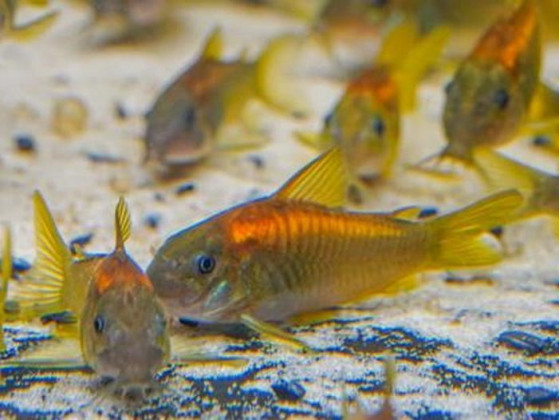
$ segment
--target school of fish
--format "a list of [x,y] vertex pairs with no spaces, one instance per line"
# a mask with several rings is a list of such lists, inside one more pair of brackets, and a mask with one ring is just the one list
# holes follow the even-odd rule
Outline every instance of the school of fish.
[[[87,367],[110,383],[110,392],[138,401],[160,388],[155,376],[168,364],[188,363],[189,357],[181,348],[192,340],[178,322],[204,327],[211,324],[243,325],[267,338],[288,342],[305,351],[313,349],[279,325],[298,316],[385,295],[398,295],[417,288],[424,272],[493,267],[506,258],[498,243],[488,241],[491,229],[545,215],[558,235],[558,176],[498,149],[524,137],[534,136],[534,147],[558,155],[558,88],[541,79],[543,42],[559,32],[545,15],[554,6],[536,0],[508,1],[468,9],[485,17],[475,26],[471,17],[452,13],[439,1],[362,2],[358,1],[293,2],[288,0],[264,2],[310,24],[303,34],[284,34],[270,40],[255,59],[240,51],[234,59],[224,57],[225,36],[220,28],[212,28],[196,59],[183,69],[169,69],[169,79],[146,112],[143,139],[146,158],[139,164],[155,183],[164,182],[162,174],[204,165],[218,150],[242,151],[257,148],[270,140],[248,105],[255,100],[292,121],[309,116],[303,96],[290,81],[307,42],[314,42],[344,69],[344,87],[317,132],[297,130],[289,140],[297,147],[296,139],[320,153],[269,195],[231,207],[171,234],[159,246],[145,272],[124,249],[133,229],[127,203],[120,197],[115,210],[115,248],[104,254],[73,253],[65,243],[40,191],[32,196],[36,253],[32,268],[17,281],[13,280],[11,230],[6,226],[3,243],[0,324],[66,317],[74,327],[53,329],[54,343],[45,342],[46,351],[1,358],[1,367]],[[462,207],[425,219],[415,204],[383,213],[370,209],[353,210],[348,202],[362,203],[361,195],[375,197],[378,181],[389,183],[401,169],[430,176],[451,160],[475,174],[486,187],[485,196]],[[450,81],[445,87],[441,124],[446,146],[406,169],[400,163],[404,116],[417,111],[416,92],[427,76],[451,68]],[[163,0],[91,1],[95,26],[110,43],[164,24],[173,5]],[[59,10],[50,11],[29,23],[16,24],[16,2],[0,1],[1,35],[28,43],[55,25]],[[386,401],[377,416],[351,415],[345,418],[397,418],[398,408],[388,404],[394,388],[394,362],[386,362]],[[478,34],[457,64],[445,51],[446,44],[456,42],[455,26]],[[368,52],[355,62],[337,53],[343,43],[361,38]],[[47,1],[28,1],[32,7],[50,7]],[[5,352],[4,331],[0,330],[1,349]],[[434,178],[434,188],[446,179]]]

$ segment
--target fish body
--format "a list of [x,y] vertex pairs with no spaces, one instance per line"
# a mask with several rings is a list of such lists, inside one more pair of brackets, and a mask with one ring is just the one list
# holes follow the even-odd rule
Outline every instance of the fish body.
[[[413,23],[405,22],[392,30],[387,36],[375,64],[350,80],[341,98],[325,119],[323,130],[315,142],[319,148],[325,150],[334,146],[340,147],[354,178],[367,181],[378,179],[387,179],[392,172],[398,153],[400,142],[400,124],[401,116],[413,108],[416,87],[428,68],[432,66],[439,56],[449,32],[446,28],[438,28],[423,37],[419,36]],[[312,143],[313,136],[303,135],[299,137],[306,143]]]
[[413,276],[423,271],[491,264],[500,260],[499,255],[480,241],[480,236],[488,226],[494,226],[520,204],[520,194],[510,192],[496,195],[460,211],[424,222],[404,220],[389,214],[353,213],[337,208],[345,200],[344,167],[341,151],[333,149],[303,169],[273,196],[228,210],[170,237],[158,251],[147,271],[156,291],[173,315],[215,322],[239,322],[240,315],[247,314],[262,320],[281,320],[296,314],[364,298],[373,294],[413,287]]
[[[283,70],[281,61],[285,61],[293,42],[287,41],[282,37],[272,41],[255,62],[249,62],[243,59],[226,61],[220,58],[222,47],[222,39],[220,31],[214,31],[208,39],[199,59],[175,79],[156,100],[153,106],[147,115],[147,125],[145,139],[147,152],[146,160],[170,166],[196,163],[205,157],[216,147],[217,143],[227,143],[231,148],[252,146],[262,141],[262,134],[246,116],[246,106],[249,102],[258,98],[275,107],[284,110],[289,108],[290,87],[286,88],[278,76]],[[244,129],[241,136],[224,135],[224,130],[233,124],[239,124]]]
[[526,0],[509,17],[499,20],[490,27],[478,42],[474,49],[458,68],[451,82],[446,89],[446,100],[443,117],[443,123],[448,145],[443,154],[466,161],[470,161],[472,150],[480,146],[499,146],[511,140],[518,131],[526,116],[532,99],[538,85],[541,57],[539,33],[539,21],[536,8],[532,0]]
[[163,307],[153,292],[153,287],[148,278],[125,251],[124,244],[130,233],[130,221],[126,205],[121,198],[116,210],[117,244],[113,253],[73,259],[57,230],[46,204],[38,192],[34,196],[36,232],[38,255],[33,271],[16,292],[15,297],[23,313],[30,312],[35,316],[70,310],[78,317],[80,326],[79,331],[83,360],[101,376],[114,379],[117,386],[135,393],[149,386],[154,374],[169,359],[169,342],[165,313]]

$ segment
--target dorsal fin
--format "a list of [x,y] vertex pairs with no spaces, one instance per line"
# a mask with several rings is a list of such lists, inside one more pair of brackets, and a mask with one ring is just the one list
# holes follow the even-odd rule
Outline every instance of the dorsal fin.
[[124,250],[124,246],[125,242],[129,239],[131,230],[131,222],[129,210],[126,202],[123,197],[120,197],[115,211],[115,221],[116,241],[115,250]]
[[273,196],[274,198],[286,200],[307,201],[331,207],[339,207],[345,205],[348,183],[348,175],[342,152],[339,147],[334,147],[309,163],[289,179]]
[[392,217],[405,220],[409,220],[414,221],[420,218],[419,216],[423,209],[422,207],[414,206],[406,206],[408,207],[403,207],[395,210],[390,213]]
[[223,37],[222,33],[221,28],[217,27],[210,34],[206,39],[200,55],[200,60],[220,60],[223,50]]

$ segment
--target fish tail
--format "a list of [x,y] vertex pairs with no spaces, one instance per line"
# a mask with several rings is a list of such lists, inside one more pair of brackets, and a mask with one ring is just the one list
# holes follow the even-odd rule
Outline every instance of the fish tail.
[[32,270],[26,278],[14,288],[13,298],[18,303],[21,314],[29,316],[37,316],[64,310],[63,291],[69,266],[71,262],[71,255],[62,238],[55,224],[51,214],[43,198],[39,192],[35,191],[33,195],[35,234],[37,256]]
[[15,39],[21,41],[26,41],[31,40],[39,36],[49,29],[54,23],[58,15],[58,11],[51,11],[31,21],[21,25],[15,26],[12,29],[10,36]]
[[298,35],[289,34],[282,35],[272,40],[265,48],[256,64],[255,79],[258,95],[266,102],[273,107],[297,117],[305,117],[309,112],[308,105],[302,94],[302,87],[298,85],[297,76],[293,71],[293,63],[296,62],[304,42],[304,38]]
[[522,197],[516,190],[508,190],[494,194],[457,211],[437,218],[427,223],[433,234],[430,268],[456,268],[491,265],[501,261],[500,253],[483,240],[483,236],[488,230],[494,227],[503,225],[512,220],[512,215],[519,207],[523,201]]

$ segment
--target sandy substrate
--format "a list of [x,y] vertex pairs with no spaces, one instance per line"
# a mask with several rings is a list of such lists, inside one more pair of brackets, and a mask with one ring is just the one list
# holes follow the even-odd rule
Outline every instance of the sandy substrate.
[[[115,416],[129,414],[230,418],[287,416],[328,418],[340,416],[344,394],[356,400],[370,413],[382,405],[383,365],[380,360],[387,349],[396,355],[398,370],[394,403],[397,414],[413,418],[558,418],[558,241],[545,219],[536,219],[506,228],[504,238],[508,255],[504,263],[487,272],[453,273],[468,281],[451,281],[449,272],[426,275],[422,288],[402,296],[373,300],[360,307],[341,311],[334,320],[292,330],[317,351],[310,356],[258,341],[214,339],[208,347],[249,358],[246,367],[199,365],[169,368],[160,375],[164,391],[139,407],[129,408],[110,398],[97,398],[94,376],[81,371],[6,371],[0,389],[0,409],[5,416],[53,415]],[[0,102],[0,222],[8,222],[13,230],[15,255],[31,261],[34,255],[31,204],[31,193],[36,189],[42,191],[66,240],[85,233],[95,234],[87,252],[108,252],[113,246],[113,210],[120,193],[126,196],[132,213],[133,233],[127,249],[144,268],[149,262],[156,247],[172,232],[230,206],[273,190],[316,153],[300,145],[292,135],[294,129],[317,128],[343,86],[326,78],[308,77],[305,84],[313,114],[300,122],[264,108],[259,112],[271,138],[264,147],[243,153],[220,152],[176,182],[155,183],[142,163],[144,114],[164,84],[194,58],[206,33],[219,22],[226,36],[226,53],[233,57],[247,45],[252,55],[277,33],[302,29],[302,24],[275,13],[253,13],[199,6],[176,8],[172,28],[153,40],[100,48],[86,48],[78,36],[88,24],[87,9],[54,2],[63,12],[52,29],[33,43],[20,44],[4,39],[0,45],[0,72],[2,76]],[[394,179],[373,189],[360,210],[387,210],[411,204],[436,206],[445,212],[484,196],[483,188],[471,175],[454,182],[444,182],[398,169]],[[405,118],[401,163],[412,162],[435,151],[444,144],[439,119],[443,98],[440,90],[448,75],[433,76],[419,91],[419,112]],[[51,131],[51,115],[55,100],[70,95],[81,98],[89,110],[88,130],[74,139],[61,139]],[[6,340],[9,355],[48,335],[49,330],[39,325],[7,325]],[[558,170],[555,160],[533,149],[524,138],[506,150],[550,171]],[[18,133],[30,133],[36,138],[36,153],[17,152],[11,138]],[[303,387],[305,394],[291,401],[271,387],[280,380]],[[558,47],[547,50],[545,74],[557,81]],[[118,163],[92,162],[86,155],[95,151],[120,158]],[[162,222],[154,229],[143,223],[146,216],[157,212]],[[194,191],[177,196],[176,188],[186,182],[194,183]],[[116,116],[117,103],[129,114],[124,120]],[[255,155],[265,163],[262,167],[254,164]]]

